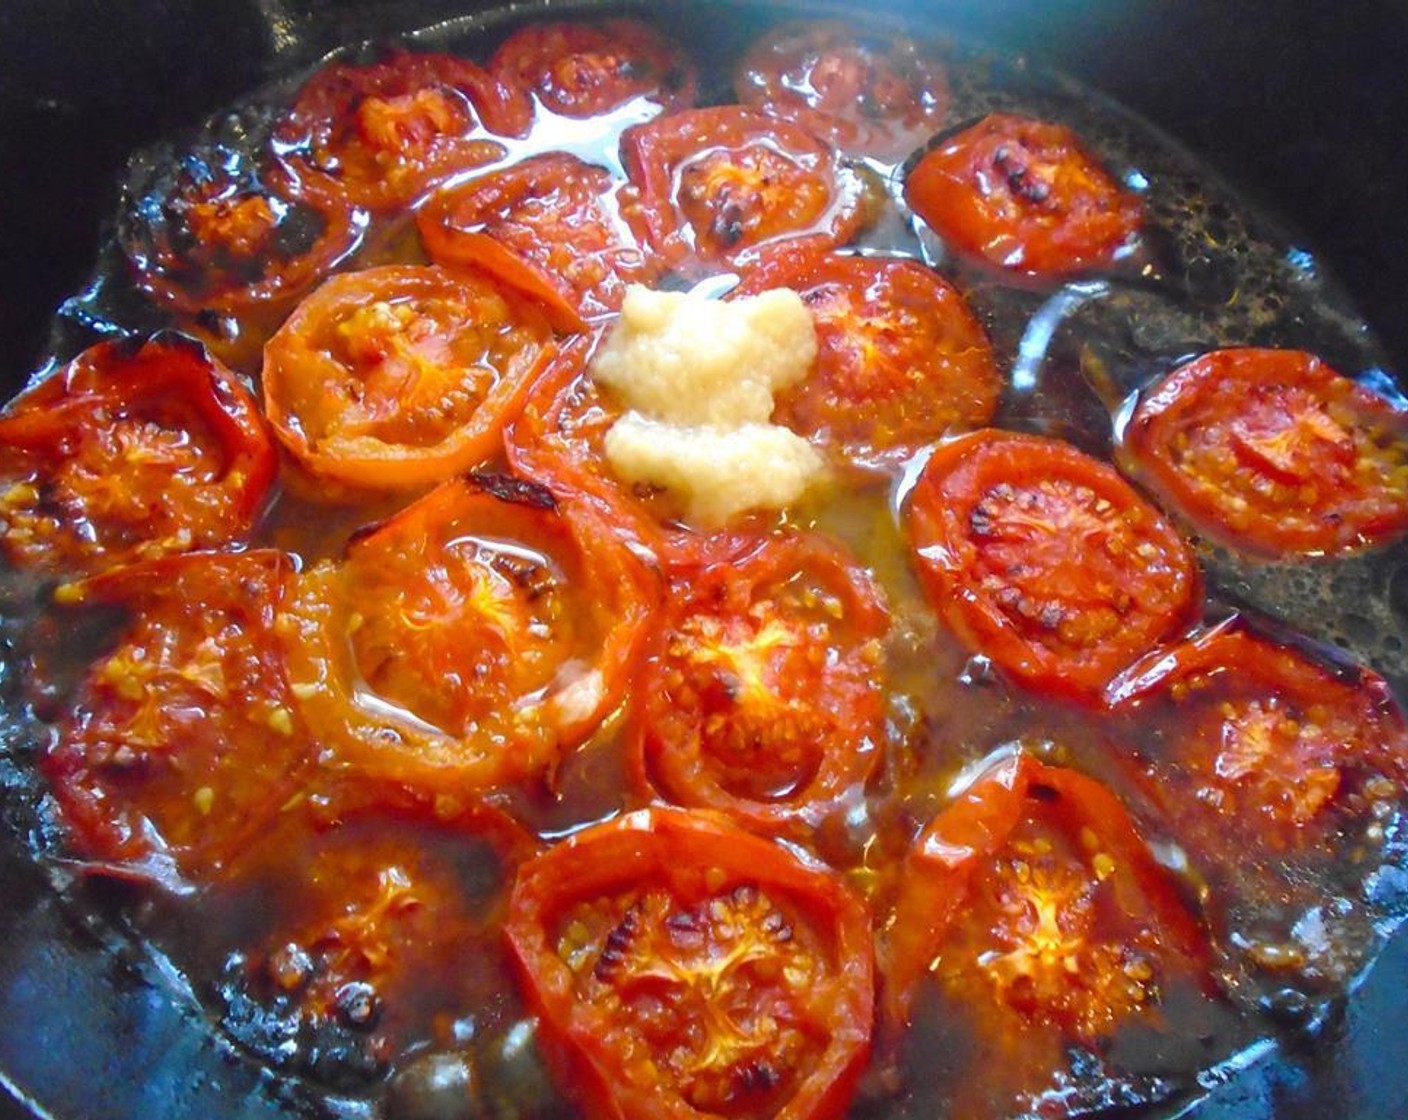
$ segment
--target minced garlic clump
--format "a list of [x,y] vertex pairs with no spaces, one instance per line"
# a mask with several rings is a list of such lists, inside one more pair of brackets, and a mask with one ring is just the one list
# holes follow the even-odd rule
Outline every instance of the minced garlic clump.
[[615,392],[629,410],[607,433],[604,450],[613,469],[623,480],[660,485],[679,499],[689,520],[707,529],[746,509],[782,509],[796,501],[823,472],[823,460],[813,447],[789,429],[769,423],[775,393],[800,381],[809,372],[818,350],[812,316],[798,295],[786,289],[725,302],[634,287],[628,292],[620,319],[591,364],[591,376]]

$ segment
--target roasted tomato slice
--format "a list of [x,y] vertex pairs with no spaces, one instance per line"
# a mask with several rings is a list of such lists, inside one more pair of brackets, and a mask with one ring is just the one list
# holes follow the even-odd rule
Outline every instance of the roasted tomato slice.
[[[942,1114],[972,1116],[1067,1115],[1082,1093],[1081,1077],[1108,1082],[1128,1078],[1118,1041],[1122,1031],[1157,1035],[1164,1046],[1175,1046],[1178,1036],[1227,1024],[1229,1016],[1214,1002],[1208,939],[1182,900],[1176,880],[1156,862],[1115,795],[1091,778],[1016,754],[991,763],[921,834],[903,863],[895,912],[882,948],[886,1021],[897,1029],[915,1023],[935,1054],[984,1054],[983,1077],[961,1068],[916,1090],[946,1099]],[[1072,1059],[1072,1051],[1088,1052],[1098,1069]],[[1185,1058],[1163,1058],[1175,1070]]]
[[544,773],[569,748],[582,741],[621,700],[659,590],[610,527],[588,508],[559,504],[541,487],[511,479],[453,479],[352,543],[342,564],[321,564],[304,575],[289,608],[289,669],[299,704],[313,730],[344,766],[428,789],[453,793],[486,789]]
[[906,508],[906,528],[926,590],[948,624],[973,650],[986,655],[1028,687],[1074,698],[1097,699],[1113,677],[1153,646],[1188,625],[1201,606],[1200,581],[1192,555],[1177,533],[1110,468],[1063,442],[986,429],[941,446],[925,466]]
[[1184,846],[1195,866],[1213,885],[1250,960],[1267,962],[1274,970],[1303,965],[1326,946],[1283,945],[1292,924],[1308,908],[1339,894],[1356,895],[1359,888],[1340,881],[1345,875],[1361,878],[1380,864],[1372,855],[1382,849],[1381,811],[1401,798],[1408,771],[1408,729],[1385,681],[1370,672],[1335,674],[1290,648],[1271,643],[1237,627],[1225,625],[1153,658],[1120,681],[1112,693],[1115,711],[1137,715],[1139,730],[1114,744],[1157,812],[1160,828]]
[[740,101],[773,115],[798,122],[831,139],[847,152],[892,159],[902,157],[939,129],[949,107],[949,89],[943,66],[923,53],[913,41],[895,36],[872,37],[847,24],[833,20],[782,24],[754,44],[739,64],[735,84]]
[[381,62],[363,66],[335,62],[318,71],[300,90],[290,111],[274,126],[273,149],[284,183],[293,195],[384,212],[408,206],[432,186],[450,175],[500,160],[508,152],[501,138],[523,136],[532,121],[532,105],[523,91],[501,82],[470,62],[444,54],[417,54],[392,50]]
[[206,923],[191,935],[221,981],[222,1025],[239,1041],[276,1064],[316,1078],[340,1090],[358,1090],[383,1077],[389,1065],[410,1048],[459,1048],[458,1028],[472,1013],[477,1031],[493,1027],[496,1016],[514,1015],[513,1001],[503,999],[505,956],[501,938],[507,891],[517,866],[536,851],[537,844],[499,809],[440,797],[426,804],[383,782],[368,790],[336,788],[305,800],[293,800],[241,861],[236,873],[205,890]]
[[507,84],[529,90],[552,112],[572,119],[602,115],[636,98],[646,98],[667,109],[678,109],[694,104],[695,78],[693,68],[678,50],[649,26],[634,20],[614,19],[597,24],[569,22],[542,22],[530,24],[512,34],[493,54],[488,70]]
[[896,465],[926,444],[953,431],[983,426],[994,414],[1002,383],[987,336],[957,291],[938,274],[914,261],[853,256],[784,248],[767,254],[758,268],[750,270],[735,292],[747,295],[778,287],[797,290],[814,315],[819,353],[809,377],[779,397],[773,420],[827,447],[846,460],[869,466]]
[[87,570],[170,553],[222,546],[242,539],[262,512],[277,469],[277,454],[253,398],[234,375],[189,337],[164,332],[146,340],[119,340],[94,346],[10,403],[0,419],[0,543],[12,564],[49,570]]
[[847,242],[862,225],[863,183],[857,174],[840,163],[836,149],[803,128],[735,105],[670,114],[626,131],[622,141],[623,157],[632,185],[622,193],[623,209],[669,266],[704,272],[745,261],[762,245],[785,239],[805,239],[827,247]]
[[163,151],[139,164],[126,188],[119,224],[119,240],[137,276],[137,285],[150,297],[188,315],[209,309],[221,312],[237,311],[299,295],[355,250],[366,224],[363,216],[344,205],[327,200],[315,206],[285,198],[266,183],[260,170],[242,152],[218,144],[190,151],[180,160]]
[[1123,450],[1133,469],[1194,526],[1236,547],[1271,555],[1340,553],[1385,541],[1408,530],[1408,413],[1329,368],[1313,355],[1298,351],[1236,349],[1211,352],[1173,371],[1142,400],[1125,429]]
[[1107,265],[1133,246],[1142,220],[1141,200],[1116,182],[1067,127],[1013,115],[995,114],[942,142],[919,161],[905,180],[905,198],[913,210],[953,249],[1010,271],[1035,277],[1058,276]]
[[267,413],[281,442],[312,474],[373,489],[402,489],[438,481],[475,466],[498,450],[503,424],[515,413],[552,348],[551,330],[541,310],[481,276],[452,273],[433,266],[390,265],[333,277],[303,302],[266,346],[263,385]]
[[293,568],[283,553],[255,551],[241,554],[195,553],[128,566],[58,589],[60,604],[123,608],[131,617],[113,649],[94,663],[80,687],[77,700],[41,763],[76,847],[102,871],[170,879],[172,873],[199,879],[219,871],[271,820],[294,790],[309,750],[302,724],[293,708],[275,629],[275,617]]
[[523,867],[513,888],[506,929],[531,1004],[542,1018],[545,1035],[558,1046],[556,1069],[565,1091],[580,1099],[589,1114],[632,1120],[685,1120],[707,1117],[833,1120],[843,1115],[869,1048],[873,1002],[872,949],[868,914],[831,873],[709,815],[662,809],[643,811],[582,831]]
[[778,538],[717,537],[692,565],[675,572],[655,645],[639,682],[627,749],[636,784],[682,806],[718,808],[755,827],[784,830],[793,823],[812,824],[842,796],[862,785],[877,763],[883,711],[881,640],[889,622],[877,588],[841,548],[814,534]]
[[565,154],[556,153],[534,158],[438,192],[420,212],[417,221],[429,256],[439,265],[481,268],[551,304],[565,306],[567,316],[596,318],[620,309],[627,283],[649,283],[658,277],[658,265],[644,254],[618,212],[613,178],[607,171]]

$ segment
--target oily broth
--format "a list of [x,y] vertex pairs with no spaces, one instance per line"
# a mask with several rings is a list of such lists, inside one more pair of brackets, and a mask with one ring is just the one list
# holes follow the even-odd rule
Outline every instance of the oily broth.
[[[954,125],[1000,109],[1060,120],[1072,126],[1120,179],[1143,194],[1148,217],[1144,249],[1109,273],[1043,291],[943,257],[941,245],[917,233],[899,199],[902,169],[872,162],[867,173],[888,192],[887,210],[861,239],[861,251],[923,258],[953,279],[990,334],[1001,369],[1012,372],[994,425],[1055,436],[1109,460],[1130,398],[1187,356],[1224,345],[1281,345],[1317,351],[1334,367],[1379,386],[1385,359],[1366,328],[1309,254],[1170,142],[1090,91],[1026,65],[947,42]],[[470,961],[463,1006],[452,1014],[434,1007],[433,987],[412,991],[392,1039],[352,1015],[335,1028],[310,1034],[244,967],[263,941],[298,921],[307,900],[280,879],[255,875],[252,881],[201,888],[195,895],[78,884],[77,897],[151,943],[188,980],[222,1030],[260,1060],[305,1083],[308,1107],[367,1113],[385,1093],[389,1120],[417,1116],[409,1104],[429,1062],[462,1052],[471,1054],[492,1097],[517,1096],[513,1115],[570,1116],[534,1062],[522,1000],[487,948]],[[871,891],[921,827],[949,802],[954,781],[983,759],[1016,746],[1105,780],[1139,814],[1140,796],[1111,760],[1110,741],[1139,729],[1028,694],[948,636],[919,589],[894,517],[911,476],[846,479],[786,519],[842,539],[880,583],[894,621],[885,649],[892,686],[879,773],[868,790],[819,823],[809,845],[863,891]],[[1320,950],[1317,982],[1297,988],[1226,957],[1227,1007],[1171,994],[1169,1015],[1181,1026],[1173,1040],[1136,1029],[1120,1032],[1104,1064],[1081,1056],[1049,1086],[1029,1087],[1043,1102],[1088,1109],[1186,1101],[1204,1070],[1230,1062],[1282,1022],[1312,1029],[1373,956],[1397,915],[1373,904],[1374,868],[1395,859],[1396,818],[1379,822],[1381,838],[1349,836],[1336,862],[1303,869],[1325,896],[1313,912],[1272,913]],[[1321,654],[1341,649],[1408,690],[1408,546],[1317,564],[1268,564],[1195,540],[1209,587],[1208,621],[1240,613],[1292,628]],[[30,765],[90,652],[104,643],[88,620],[35,614],[43,591],[25,576],[8,576],[5,591],[12,659],[4,683],[8,750],[0,774],[26,803],[39,799]],[[943,1054],[956,1081],[976,1063],[998,1062],[962,1024],[964,1011],[935,999],[919,1010],[899,1068],[872,1071],[853,1110],[856,1116],[894,1118],[935,1114],[950,1091],[933,1055]],[[617,713],[542,786],[505,792],[503,805],[543,843],[636,805],[625,789],[621,713]],[[287,549],[308,564],[338,555],[350,534],[397,511],[403,500],[315,496],[285,466],[283,486],[256,543]],[[167,320],[130,291],[119,254],[109,250],[90,289],[65,305],[55,334],[56,357],[67,357],[97,334],[149,329]],[[701,66],[701,103],[730,101],[731,61],[771,17],[746,7],[703,44],[683,7],[657,13],[662,28],[694,53]],[[470,898],[501,906],[504,861],[475,839],[467,856],[451,841],[453,812],[442,823],[422,825],[437,880],[457,882]],[[565,149],[616,170],[615,139],[641,112],[629,106],[596,123],[549,120],[511,153]],[[231,364],[255,379],[260,345],[278,320],[209,317],[190,326]],[[454,21],[404,36],[412,46],[484,57],[517,16],[508,10],[481,20]],[[220,139],[255,147],[302,79],[281,81],[211,127]],[[372,223],[351,267],[423,259],[412,222]],[[59,879],[67,876],[59,828],[44,806],[9,813]],[[320,844],[311,815],[265,843],[255,863]],[[1011,1101],[983,1088],[963,1103],[980,1114],[1003,1115]],[[358,809],[344,836],[405,828]],[[320,789],[328,826],[343,819],[345,790]],[[21,690],[16,672],[27,657],[39,686]],[[179,144],[137,156],[139,163],[173,159]],[[1180,856],[1172,837],[1152,837],[1172,865]],[[1230,928],[1257,917],[1233,913]],[[1204,885],[1188,875],[1190,897]]]

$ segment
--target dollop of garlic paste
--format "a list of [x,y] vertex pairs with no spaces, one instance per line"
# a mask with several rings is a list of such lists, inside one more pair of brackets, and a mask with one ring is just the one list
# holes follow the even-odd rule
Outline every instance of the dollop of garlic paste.
[[620,318],[592,361],[590,376],[613,391],[629,409],[605,436],[605,454],[613,470],[626,482],[655,484],[676,496],[690,521],[705,528],[718,526],[739,512],[752,509],[781,509],[795,502],[824,471],[824,461],[812,446],[789,429],[769,423],[776,392],[805,378],[818,352],[813,318],[798,294],[789,290],[775,290],[726,302],[632,287],[627,293]]

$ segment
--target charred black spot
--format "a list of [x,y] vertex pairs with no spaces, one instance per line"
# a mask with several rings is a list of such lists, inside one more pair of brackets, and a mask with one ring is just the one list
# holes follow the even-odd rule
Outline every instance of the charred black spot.
[[467,483],[500,500],[551,512],[557,512],[557,502],[551,491],[541,484],[507,475],[474,472],[465,476]]
[[633,905],[626,911],[621,920],[608,934],[593,971],[593,975],[598,981],[609,982],[616,969],[624,962],[632,944],[639,931],[639,913],[637,905]]

